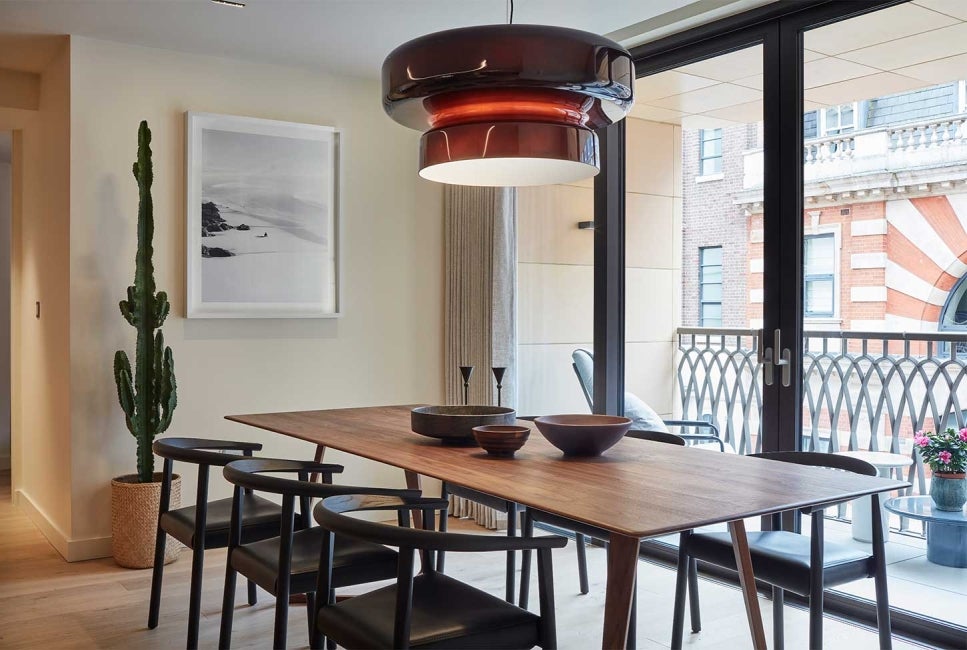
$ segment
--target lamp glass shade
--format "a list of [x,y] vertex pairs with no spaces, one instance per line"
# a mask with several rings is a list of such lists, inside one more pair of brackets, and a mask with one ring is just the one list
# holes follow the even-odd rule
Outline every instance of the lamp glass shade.
[[599,173],[598,167],[583,162],[542,158],[489,158],[454,161],[428,166],[420,170],[419,175],[428,180],[449,184],[473,186],[520,187],[575,182],[589,178]]

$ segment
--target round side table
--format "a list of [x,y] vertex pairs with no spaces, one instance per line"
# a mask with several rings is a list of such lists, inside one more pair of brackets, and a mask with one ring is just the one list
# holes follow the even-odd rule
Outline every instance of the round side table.
[[[890,478],[894,469],[899,470],[912,464],[912,458],[907,456],[885,452],[861,451],[847,451],[845,452],[837,452],[837,455],[847,456],[863,460],[875,466],[880,476]],[[872,525],[871,504],[869,496],[853,501],[852,512],[852,538],[867,543],[872,542]],[[883,530],[884,542],[889,541],[889,515],[883,508],[881,500],[881,515],[883,523]]]
[[960,568],[967,568],[967,515],[964,510],[951,512],[934,509],[931,496],[924,495],[893,498],[886,501],[883,506],[891,512],[911,518],[926,521],[927,558],[930,562],[941,565]]

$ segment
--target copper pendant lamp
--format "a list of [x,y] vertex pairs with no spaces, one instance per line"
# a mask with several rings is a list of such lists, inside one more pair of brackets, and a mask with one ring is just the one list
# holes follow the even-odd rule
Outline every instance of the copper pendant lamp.
[[522,186],[572,182],[593,176],[599,172],[598,140],[594,130],[623,119],[633,104],[634,66],[628,51],[613,41],[588,32],[559,27],[505,24],[454,29],[426,35],[401,45],[389,54],[382,66],[383,106],[388,115],[403,125],[422,131],[419,175],[430,180],[451,184],[485,186]]

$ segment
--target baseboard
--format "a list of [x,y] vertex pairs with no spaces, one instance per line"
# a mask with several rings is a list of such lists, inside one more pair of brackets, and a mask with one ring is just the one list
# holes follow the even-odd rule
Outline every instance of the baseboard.
[[73,562],[106,557],[110,557],[112,553],[110,536],[80,539],[71,539],[39,508],[26,493],[18,489],[14,501],[40,531],[59,554],[68,562]]

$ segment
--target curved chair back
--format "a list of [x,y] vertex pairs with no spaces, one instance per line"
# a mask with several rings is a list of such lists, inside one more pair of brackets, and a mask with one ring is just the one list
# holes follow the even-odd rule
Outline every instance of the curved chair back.
[[[299,497],[322,498],[334,495],[363,493],[393,496],[405,495],[414,498],[420,497],[421,492],[415,489],[407,490],[353,486],[335,486],[328,483],[309,482],[309,474],[314,473],[322,473],[325,479],[329,474],[342,472],[342,466],[338,465],[295,460],[264,458],[248,458],[232,461],[224,467],[223,474],[228,481],[239,487],[252,490]],[[283,477],[276,474],[297,474],[297,479]]]
[[[847,471],[868,476],[877,476],[878,472],[875,466],[861,459],[829,453],[800,451],[784,451],[782,452],[764,452],[748,455],[754,457],[809,466],[820,467],[834,470]],[[853,499],[846,499],[804,509],[800,511],[809,514],[820,512],[831,506],[848,501]],[[874,494],[870,497],[874,505],[878,508],[878,495]],[[779,515],[772,515],[773,523],[777,525]]]
[[[153,452],[162,458],[201,465],[223,466],[232,461],[249,456],[255,451],[260,451],[262,447],[261,443],[178,437],[156,439],[152,445]],[[221,453],[228,451],[237,451],[243,454],[235,454]]]
[[589,350],[579,348],[572,351],[572,367],[577,377],[589,407],[593,412],[593,383],[594,363],[592,354]]
[[669,432],[654,431],[636,430],[629,430],[624,437],[646,440],[681,446],[686,446],[686,440],[682,437]]

